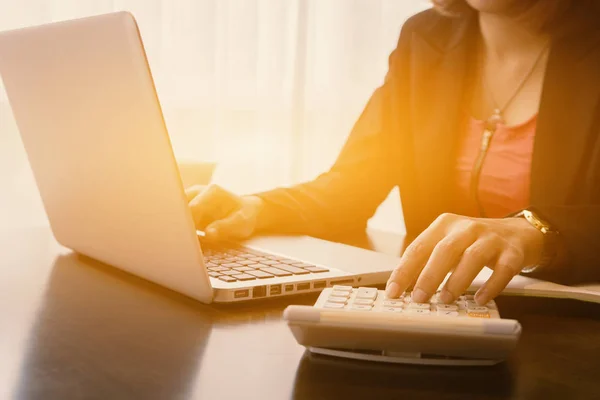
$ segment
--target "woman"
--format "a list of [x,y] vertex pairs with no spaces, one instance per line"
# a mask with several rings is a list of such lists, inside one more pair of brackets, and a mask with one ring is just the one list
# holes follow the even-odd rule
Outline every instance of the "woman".
[[449,271],[453,271],[440,294],[441,301],[450,302],[465,291],[484,265],[495,271],[474,297],[480,305],[496,297],[516,273],[525,273],[569,283],[600,279],[600,27],[600,15],[595,0],[436,0],[434,9],[416,15],[405,23],[396,50],[391,54],[386,82],[374,94],[331,170],[310,183],[239,198],[217,187],[189,190],[190,202],[198,227],[217,238],[244,238],[258,231],[299,232],[318,236],[344,230],[364,228],[367,219],[395,185],[399,186],[408,234],[420,234],[406,250],[387,284],[387,295],[394,298],[414,284],[413,297],[418,302],[428,301]]

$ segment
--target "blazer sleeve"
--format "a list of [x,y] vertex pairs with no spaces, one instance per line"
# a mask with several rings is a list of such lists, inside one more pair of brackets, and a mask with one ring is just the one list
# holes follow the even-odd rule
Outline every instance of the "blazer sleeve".
[[312,181],[287,188],[281,188],[258,194],[264,201],[265,206],[260,217],[261,230],[286,233],[298,233],[321,237],[340,234],[345,231],[364,229],[367,221],[396,184],[396,154],[394,150],[392,130],[389,125],[392,112],[397,119],[403,106],[396,100],[408,97],[402,95],[406,86],[403,81],[408,78],[408,39],[405,25],[396,48],[389,58],[389,68],[383,85],[375,91],[354,127],[341,152],[331,169]]
[[534,208],[557,229],[561,237],[562,254],[554,265],[534,271],[531,276],[570,285],[586,282],[600,282],[600,205],[583,205],[581,206],[539,206]]
[[532,276],[542,279],[550,280],[569,285],[587,282],[600,282],[600,135],[598,135],[593,156],[586,175],[590,178],[577,182],[580,191],[589,193],[584,198],[583,204],[573,205],[543,205],[533,206],[560,234],[561,248],[560,255],[554,265],[534,271]]

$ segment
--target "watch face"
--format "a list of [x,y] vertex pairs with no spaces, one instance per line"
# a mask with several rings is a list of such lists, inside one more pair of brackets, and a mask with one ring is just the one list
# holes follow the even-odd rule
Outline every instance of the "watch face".
[[550,230],[550,226],[538,217],[532,212],[528,210],[524,210],[523,213],[524,217],[535,227],[545,233]]

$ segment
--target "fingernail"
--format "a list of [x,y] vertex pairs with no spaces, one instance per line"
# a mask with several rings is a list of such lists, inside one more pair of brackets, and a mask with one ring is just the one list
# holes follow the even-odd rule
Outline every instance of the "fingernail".
[[400,293],[400,289],[399,285],[395,282],[393,282],[389,284],[386,289],[386,296],[389,298],[397,298]]
[[476,292],[474,299],[480,306],[484,305],[489,301],[487,289],[483,287]]
[[446,304],[450,303],[454,301],[454,297],[452,293],[445,289],[442,289],[441,293],[438,296],[439,300],[443,301],[441,302],[445,304]]
[[425,303],[429,299],[430,295],[420,288],[416,288],[412,293],[412,301],[414,302],[421,303]]

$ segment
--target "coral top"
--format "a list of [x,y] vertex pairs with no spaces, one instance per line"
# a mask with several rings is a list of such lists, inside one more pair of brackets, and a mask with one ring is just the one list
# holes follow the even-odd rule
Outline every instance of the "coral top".
[[[537,118],[537,114],[525,122],[515,126],[508,126],[499,124],[492,138],[482,165],[479,183],[479,198],[486,216],[492,218],[500,218],[525,208],[529,205],[530,195],[530,180],[531,166]],[[471,178],[474,165],[481,149],[481,142],[484,129],[484,121],[470,118],[467,123],[465,133],[459,144],[456,168],[456,175],[458,190],[458,208],[463,215],[479,217],[481,216],[471,190]]]

